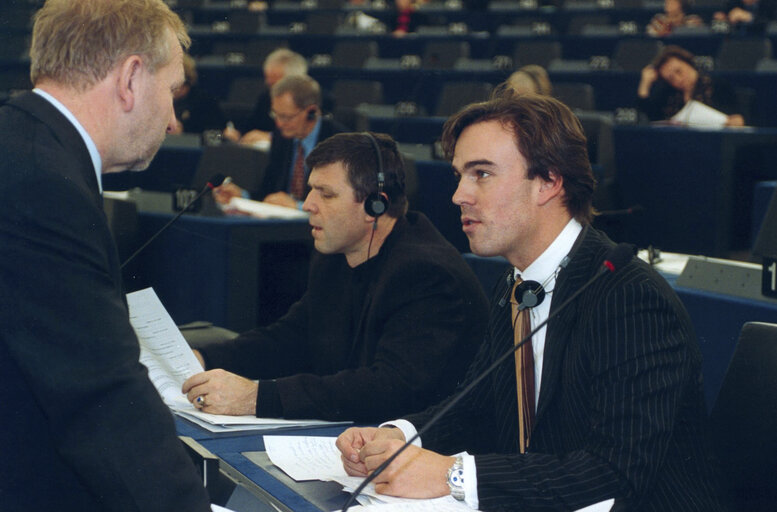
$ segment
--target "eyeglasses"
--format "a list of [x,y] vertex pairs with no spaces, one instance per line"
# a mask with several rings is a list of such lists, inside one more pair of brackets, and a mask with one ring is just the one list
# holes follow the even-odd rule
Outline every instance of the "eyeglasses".
[[293,114],[280,114],[272,110],[271,110],[269,114],[271,119],[280,121],[281,122],[288,122],[292,120],[307,110],[305,109],[301,109]]

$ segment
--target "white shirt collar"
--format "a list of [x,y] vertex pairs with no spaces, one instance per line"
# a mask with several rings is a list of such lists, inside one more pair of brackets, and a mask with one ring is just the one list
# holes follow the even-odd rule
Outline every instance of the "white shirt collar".
[[576,220],[572,218],[560,233],[542,254],[523,271],[515,270],[516,278],[519,274],[523,280],[533,280],[542,283],[556,272],[565,256],[569,254],[582,229],[582,225]]
[[93,140],[88,133],[76,118],[61,102],[45,91],[34,87],[33,92],[39,95],[47,100],[69,120],[80,134],[85,143],[92,161],[96,175],[100,193],[102,194],[101,169],[102,164],[99,152]]

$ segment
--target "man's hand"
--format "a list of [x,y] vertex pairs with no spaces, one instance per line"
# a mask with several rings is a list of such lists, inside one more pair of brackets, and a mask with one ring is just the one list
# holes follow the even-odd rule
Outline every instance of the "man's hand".
[[[444,496],[450,492],[447,482],[447,471],[453,464],[456,458],[443,456],[436,453],[413,446],[408,446],[374,481],[377,492],[395,496],[418,498],[430,498]],[[346,429],[337,439],[336,445],[340,451],[346,473],[352,476],[367,476],[403,445],[405,441],[402,431],[396,428],[355,428]]]
[[235,197],[242,197],[242,189],[238,186],[231,182],[229,183],[225,183],[218,187],[214,188],[212,193],[216,202],[220,204],[227,204]]
[[[407,498],[434,498],[448,495],[450,490],[447,484],[447,471],[455,461],[455,457],[449,457],[411,445],[406,448],[388,467],[373,480],[375,488],[378,493]],[[367,443],[360,451],[360,457],[367,469],[370,474],[389,457],[403,446],[405,442],[395,439],[380,439]]]
[[196,374],[185,381],[182,387],[182,392],[187,395],[187,399],[196,407],[207,413],[229,415],[255,415],[258,387],[258,383],[221,369],[217,369]]
[[240,139],[240,144],[253,145],[259,143],[269,143],[271,140],[271,132],[269,132],[258,130],[252,130],[244,134]]
[[351,476],[367,476],[368,472],[366,467],[359,455],[362,448],[368,443],[380,439],[396,439],[405,442],[404,436],[401,430],[396,428],[353,427],[344,431],[336,440],[336,446],[340,450],[344,468],[347,474]]
[[289,194],[285,192],[279,191],[280,192],[275,192],[268,195],[263,199],[263,202],[280,206],[297,209],[297,201]]

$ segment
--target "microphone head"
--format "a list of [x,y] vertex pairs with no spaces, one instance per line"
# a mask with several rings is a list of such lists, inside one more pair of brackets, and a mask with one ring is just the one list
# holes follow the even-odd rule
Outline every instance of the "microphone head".
[[212,189],[221,186],[224,181],[226,178],[223,174],[219,173],[218,173],[213,176],[210,179],[207,183],[208,187]]
[[620,243],[609,251],[605,257],[603,264],[610,272],[615,272],[630,261],[632,257],[636,254],[636,245],[625,243]]

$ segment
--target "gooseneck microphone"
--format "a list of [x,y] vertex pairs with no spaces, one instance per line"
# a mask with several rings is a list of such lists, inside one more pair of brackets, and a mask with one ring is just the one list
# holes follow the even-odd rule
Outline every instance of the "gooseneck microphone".
[[220,186],[226,178],[221,174],[216,174],[211,178],[197,195],[188,203],[169,221],[122,263],[120,267],[122,269],[140,253],[173,223],[193,204],[203,196],[207,191],[212,190]]
[[495,361],[456,395],[451,398],[446,405],[442,408],[399,449],[374,470],[353,492],[342,508],[342,512],[346,512],[366,486],[371,482],[384,470],[411,444],[432,426],[489,374],[529,340],[552,319],[565,309],[576,298],[603,275],[615,272],[629,262],[634,255],[636,247],[632,244],[622,243],[609,250],[606,255],[600,270],[569,297],[544,320],[531,330],[531,332]]

